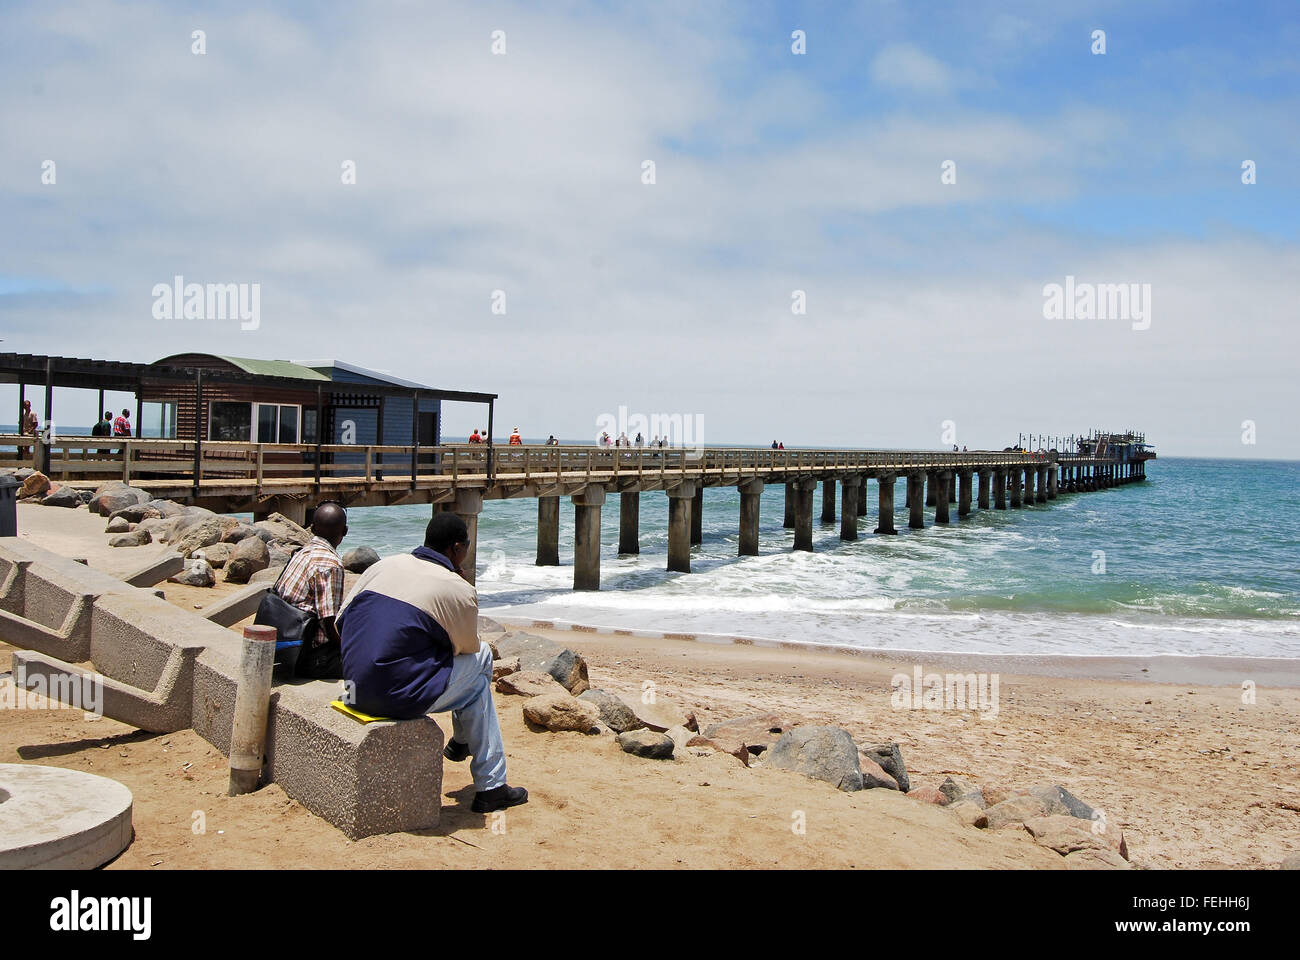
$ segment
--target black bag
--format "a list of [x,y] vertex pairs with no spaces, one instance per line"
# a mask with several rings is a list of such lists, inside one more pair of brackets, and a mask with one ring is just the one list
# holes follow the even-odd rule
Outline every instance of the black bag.
[[282,571],[274,586],[262,598],[254,619],[254,624],[274,627],[277,631],[275,665],[284,673],[293,674],[300,658],[304,658],[311,650],[319,629],[319,619],[314,611],[305,611],[283,599],[278,593],[278,586],[284,575]]

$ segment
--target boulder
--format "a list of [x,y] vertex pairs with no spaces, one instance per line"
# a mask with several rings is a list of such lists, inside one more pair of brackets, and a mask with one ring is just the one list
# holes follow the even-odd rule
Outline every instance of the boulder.
[[216,581],[215,571],[205,560],[195,558],[187,561],[183,570],[169,579],[173,582],[190,586],[205,587],[213,587]]
[[530,698],[521,706],[526,721],[552,731],[573,731],[587,733],[595,729],[599,721],[599,712],[593,704],[582,701],[565,691],[559,691]]
[[787,732],[796,725],[789,720],[779,715],[771,713],[759,713],[713,724],[702,731],[704,737],[741,741],[752,754],[758,754],[768,749]]
[[236,523],[223,527],[222,541],[228,543],[237,543],[247,538],[258,536],[258,531],[250,524],[238,520]]
[[44,497],[50,491],[51,483],[47,476],[40,472],[34,472],[23,480],[22,485],[17,494],[17,499],[25,499],[37,497]]
[[257,583],[267,581],[274,583],[282,573],[284,568],[284,564],[277,565],[273,564],[266,569],[254,573],[249,579],[249,583]]
[[863,781],[863,789],[881,788],[899,790],[899,783],[868,755],[859,751],[858,759]]
[[42,505],[70,508],[78,508],[82,503],[80,491],[65,485],[61,485],[56,489],[52,488],[41,501]]
[[937,788],[931,787],[917,787],[907,792],[906,796],[912,799],[941,806],[947,805],[947,799]]
[[948,808],[963,824],[985,830],[988,826],[988,818],[986,812],[972,801],[961,800],[950,805]]
[[270,536],[265,538],[271,541],[284,540],[292,541],[299,546],[304,546],[311,540],[312,534],[306,529],[279,513],[273,513],[267,519],[255,522],[253,526],[260,531],[264,531]]
[[[698,724],[693,714],[671,700],[647,690],[640,696],[632,698],[628,703],[638,720],[646,727],[654,731],[663,732],[675,726],[682,726],[698,732]],[[650,695],[651,702],[644,702]]]
[[286,540],[274,540],[267,544],[269,555],[269,560],[272,565],[285,565],[301,547],[297,542]]
[[380,557],[376,551],[366,545],[347,551],[341,558],[345,570],[356,573],[361,573],[379,561]]
[[526,669],[499,678],[495,685],[497,692],[530,697],[559,692],[568,692],[548,674]]
[[488,617],[480,615],[478,619],[478,631],[481,636],[485,634],[496,634],[506,632],[505,627],[498,622]]
[[113,511],[109,516],[110,521],[116,518],[123,518],[131,523],[138,523],[144,520],[161,518],[163,514],[160,510],[153,506],[151,502],[132,504],[121,509]]
[[147,531],[138,530],[127,533],[122,533],[112,536],[109,540],[109,547],[132,547],[145,545],[151,542],[150,537]]
[[656,759],[671,759],[674,751],[674,741],[664,733],[643,729],[618,733],[616,739],[617,743],[624,752],[640,757]]
[[220,541],[221,533],[220,521],[214,517],[203,518],[184,527],[178,526],[174,534],[173,544],[177,552],[187,558],[197,550]]
[[1091,821],[1095,815],[1093,809],[1059,785],[1040,785],[1030,789],[1027,794],[1042,801],[1046,815],[1063,815]]
[[1127,860],[1127,848],[1121,830],[1098,832],[1079,818],[1068,815],[1049,815],[1030,818],[1024,821],[1024,827],[1039,845],[1047,847],[1064,856],[1083,850],[1111,851]]
[[131,530],[131,524],[127,518],[119,514],[111,517],[105,528],[105,532],[110,534],[125,533]]
[[985,801],[985,809],[1005,801],[1015,795],[1010,788],[999,782],[985,782],[980,785],[980,791]]
[[696,733],[686,744],[686,748],[707,748],[713,751],[728,754],[738,759],[746,766],[750,765],[751,755],[745,744],[737,739],[728,739],[724,737],[707,737]]
[[507,659],[495,660],[493,664],[493,681],[520,671],[520,662],[518,657],[512,657]]
[[899,745],[895,743],[862,746],[859,753],[866,755],[884,770],[895,782],[898,788],[905,793],[911,791],[911,785],[908,777]]
[[937,789],[946,799],[948,805],[952,804],[964,799],[976,800],[982,809],[985,805],[981,796],[976,797],[978,790],[974,785],[964,780],[947,776]]
[[203,548],[195,552],[194,557],[201,557],[205,560],[215,569],[222,569],[230,559],[234,551],[234,546],[228,543],[218,542]]
[[782,735],[768,751],[765,760],[766,765],[795,771],[829,783],[842,790],[854,792],[863,788],[863,779],[859,763],[857,748],[848,732],[842,728],[826,726],[805,726],[796,728]]
[[1044,816],[1047,812],[1042,801],[1033,796],[1023,795],[1014,797],[997,804],[988,807],[986,811],[990,829],[997,829],[1007,826],[1020,824],[1030,818]]
[[141,521],[136,529],[147,529],[155,542],[170,542],[173,537],[176,522],[176,518],[155,518]]
[[157,499],[149,501],[148,506],[158,511],[158,515],[164,518],[169,518],[181,516],[185,514],[186,510],[185,506],[170,500],[164,499]]
[[96,489],[89,503],[92,512],[108,517],[116,511],[130,506],[149,502],[153,498],[147,492],[131,487],[120,481],[111,481]]
[[537,635],[517,631],[507,633],[496,639],[495,648],[501,657],[518,656],[524,671],[536,671],[549,674],[559,683],[576,696],[590,688],[587,664],[579,654],[553,641]]
[[249,582],[253,574],[266,569],[270,564],[270,553],[265,543],[259,537],[251,536],[241,540],[231,546],[232,553],[226,564],[225,578],[227,582],[244,584]]
[[1290,853],[1280,862],[1279,869],[1286,870],[1300,870],[1300,853]]
[[637,718],[634,712],[623,699],[615,695],[599,689],[588,689],[579,694],[579,699],[590,702],[597,707],[601,721],[617,734],[645,727],[644,723]]
[[674,751],[676,755],[680,755],[684,752],[688,744],[697,734],[683,726],[677,726],[668,729],[665,733],[674,743]]
[[1067,854],[1064,859],[1067,869],[1132,869],[1131,865],[1113,850],[1084,849]]

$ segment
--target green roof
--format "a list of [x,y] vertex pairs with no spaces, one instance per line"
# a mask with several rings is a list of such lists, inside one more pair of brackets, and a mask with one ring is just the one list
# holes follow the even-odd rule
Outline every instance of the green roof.
[[223,360],[250,374],[261,376],[270,376],[330,382],[330,378],[311,368],[287,361],[253,359],[228,356],[218,356]]

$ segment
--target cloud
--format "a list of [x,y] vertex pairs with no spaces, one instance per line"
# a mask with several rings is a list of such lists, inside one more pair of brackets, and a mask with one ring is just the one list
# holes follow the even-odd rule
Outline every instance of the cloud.
[[946,95],[951,91],[953,84],[950,72],[944,64],[911,44],[902,43],[889,46],[876,55],[871,64],[871,75],[874,82],[883,86],[922,95]]

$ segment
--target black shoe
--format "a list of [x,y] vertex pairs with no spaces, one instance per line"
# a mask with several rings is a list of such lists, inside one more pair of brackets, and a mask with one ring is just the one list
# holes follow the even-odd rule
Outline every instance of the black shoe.
[[444,749],[443,756],[448,760],[454,762],[463,762],[469,755],[469,745],[450,739]]
[[528,798],[528,794],[525,788],[504,785],[490,790],[477,792],[472,804],[472,811],[478,813],[487,813],[526,803]]

